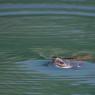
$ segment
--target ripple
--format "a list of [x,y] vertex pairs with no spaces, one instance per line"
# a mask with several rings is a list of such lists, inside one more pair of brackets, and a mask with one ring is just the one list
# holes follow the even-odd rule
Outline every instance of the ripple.
[[[61,76],[59,75],[64,76],[66,76],[71,78],[75,77],[76,79],[79,75],[79,77],[86,77],[94,74],[95,70],[94,67],[95,69],[95,64],[85,62],[81,64],[83,65],[79,68],[73,69],[60,69],[56,67],[51,65],[52,66],[47,67],[49,66],[43,66],[43,65],[48,63],[48,61],[46,60],[30,60],[28,61],[24,61],[15,63],[18,64],[20,67],[21,65],[21,68],[25,70],[25,69],[28,70],[32,70],[39,71],[39,72],[48,74],[58,76],[56,75]],[[73,61],[73,64],[79,64],[81,63],[77,61]]]
[[[40,74],[44,74],[48,76],[43,78],[40,77],[36,79],[34,79],[34,81],[41,81],[48,80],[46,81],[53,80],[61,81],[65,80],[72,81],[74,81],[70,83],[70,85],[75,86],[83,84],[95,85],[95,72],[94,74],[95,70],[95,64],[90,63],[86,62],[83,63],[80,68],[66,69],[60,69],[56,67],[52,66],[45,66],[42,64],[47,64],[48,60],[30,60],[26,61],[19,62],[15,63],[21,68],[19,69],[23,70],[27,72],[27,70],[31,73],[33,71]],[[75,61],[75,63],[73,63],[73,64],[77,63],[75,64],[78,64],[78,61]],[[33,81],[33,79],[31,80]]]
[[57,8],[55,9],[65,8],[72,9],[70,8],[75,9],[89,10],[95,10],[95,6],[87,6],[77,5],[63,4],[58,5],[60,4],[0,4],[0,8],[3,9],[9,8],[8,9],[14,8],[18,9],[19,8]]
[[20,11],[18,12],[0,12],[0,16],[8,16],[13,15],[11,16],[18,15],[57,15],[55,14],[62,15],[60,14],[70,15],[83,16],[88,16],[95,17],[95,13],[83,12],[79,12],[75,11],[71,12],[65,11]]

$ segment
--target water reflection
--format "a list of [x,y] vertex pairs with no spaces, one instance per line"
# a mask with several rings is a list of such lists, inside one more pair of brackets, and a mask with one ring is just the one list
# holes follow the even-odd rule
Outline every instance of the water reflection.
[[[55,80],[71,80],[78,81],[74,84],[80,84],[84,83],[91,84],[95,85],[95,72],[94,74],[95,70],[95,64],[90,63],[86,62],[82,63],[84,64],[80,66],[82,67],[77,68],[67,69],[62,69],[52,66],[43,66],[45,65],[42,65],[46,63],[46,65],[48,61],[46,60],[28,60],[30,61],[17,62],[18,66],[19,64],[20,69],[24,70],[28,71],[26,70],[34,71],[38,73],[43,74],[50,76],[49,79],[52,80],[52,79]],[[47,78],[41,78],[41,80],[47,80]],[[75,63],[78,64],[78,62]]]

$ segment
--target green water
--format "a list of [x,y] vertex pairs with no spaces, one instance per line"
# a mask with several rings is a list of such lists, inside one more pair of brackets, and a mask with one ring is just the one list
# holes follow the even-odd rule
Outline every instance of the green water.
[[[79,80],[75,79],[64,79],[64,77],[55,77],[47,75],[31,70],[22,70],[18,64],[16,64],[16,62],[25,60],[48,59],[53,55],[57,55],[65,57],[76,55],[80,55],[84,53],[87,53],[93,56],[93,60],[89,60],[92,62],[94,60],[95,56],[95,43],[94,45],[95,39],[95,9],[95,1],[93,0],[87,1],[89,0],[80,1],[78,0],[78,3],[76,0],[72,2],[68,0],[62,1],[56,2],[58,1],[40,1],[42,2],[36,1],[17,1],[19,0],[12,1],[0,0],[0,12],[0,95],[12,95],[10,94],[17,95],[66,95],[94,95],[95,93],[95,83],[92,84],[88,83],[82,83],[78,84],[77,82],[81,80],[86,80],[80,78]],[[64,8],[55,8],[57,7],[52,8],[46,7],[48,8],[38,8],[40,7],[35,8],[2,8],[1,9],[2,3],[4,7],[6,6],[3,4],[25,4],[25,3],[30,4],[47,4],[47,3],[53,6],[55,4],[62,5],[66,4],[75,6],[75,8],[68,8],[68,6]],[[79,6],[94,7],[94,8],[88,9],[82,8],[77,8],[77,6]],[[13,15],[13,12],[19,12]],[[25,10],[25,13],[20,14],[20,12],[24,12]],[[64,11],[67,13],[62,13]],[[37,12],[35,13],[30,13],[32,12]],[[93,80],[95,80],[95,75],[94,78]],[[93,71],[92,74],[93,75]]]
[[89,53],[93,55],[95,55],[94,50],[95,52],[95,48],[94,40],[95,40],[94,36],[94,32],[95,26],[94,28],[95,22],[94,17],[84,17],[78,16],[56,15],[34,16],[30,15],[32,16],[10,16],[0,17],[0,45],[1,57],[5,57],[4,59],[8,59],[6,57],[11,57],[16,58],[16,59],[20,57],[31,58],[34,56],[34,58],[38,57],[40,55],[47,57],[49,57],[56,54],[65,56],[69,56],[74,55],[78,53],[79,54],[83,52]]

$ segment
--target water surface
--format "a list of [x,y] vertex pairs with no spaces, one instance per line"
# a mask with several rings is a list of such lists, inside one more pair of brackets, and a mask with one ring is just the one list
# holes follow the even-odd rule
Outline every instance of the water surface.
[[95,67],[94,63],[91,62],[94,60],[90,60],[84,63],[84,64],[81,68],[75,69],[62,69],[50,67],[49,68],[41,65],[43,63],[48,61],[45,59],[50,59],[52,55],[56,55],[66,57],[76,55],[80,55],[80,56],[85,53],[92,55],[93,58],[95,58],[95,43],[94,45],[95,39],[95,9],[94,2],[93,0],[87,1],[89,0],[78,0],[76,3],[76,0],[72,0],[72,2],[69,0],[64,0],[64,4],[60,2],[55,4],[56,1],[52,3],[48,3],[48,4],[44,2],[43,4],[39,3],[33,4],[35,3],[24,4],[25,0],[21,5],[21,1],[14,1],[18,3],[14,4],[10,1],[9,3],[5,3],[5,1],[1,1],[4,3],[0,5],[0,95],[12,95],[10,94],[17,95],[94,95],[95,93]]

